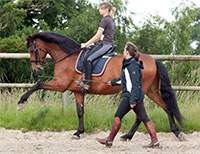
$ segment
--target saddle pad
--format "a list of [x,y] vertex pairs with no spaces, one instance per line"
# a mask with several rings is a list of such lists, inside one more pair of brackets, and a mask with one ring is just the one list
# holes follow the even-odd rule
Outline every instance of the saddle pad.
[[[104,56],[101,58],[100,58],[96,65],[97,66],[93,66],[92,76],[99,76],[103,75],[104,72],[108,63],[112,57]],[[80,74],[82,74],[83,68],[81,60],[83,55],[84,55],[84,50],[82,51],[81,52],[78,57],[75,64],[75,71]]]

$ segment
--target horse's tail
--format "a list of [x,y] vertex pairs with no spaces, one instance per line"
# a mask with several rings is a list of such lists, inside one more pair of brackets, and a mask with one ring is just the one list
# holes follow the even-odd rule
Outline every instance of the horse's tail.
[[167,108],[172,115],[175,116],[176,120],[182,125],[182,122],[184,118],[183,117],[181,114],[177,104],[176,97],[174,92],[171,86],[170,81],[168,75],[167,69],[166,68],[161,62],[157,61],[156,60],[157,67],[160,77],[161,83],[160,90],[163,101],[166,103],[167,107]]

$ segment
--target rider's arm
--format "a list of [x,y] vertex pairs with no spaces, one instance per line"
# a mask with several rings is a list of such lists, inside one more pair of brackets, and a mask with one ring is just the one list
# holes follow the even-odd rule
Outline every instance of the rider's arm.
[[85,47],[86,47],[93,43],[97,42],[100,38],[104,30],[105,29],[99,28],[97,32],[90,40],[85,43]]

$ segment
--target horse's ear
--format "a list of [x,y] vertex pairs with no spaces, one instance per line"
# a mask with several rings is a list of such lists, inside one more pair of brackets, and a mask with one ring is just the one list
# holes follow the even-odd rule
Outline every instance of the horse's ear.
[[29,41],[33,38],[30,36],[24,35],[24,38],[27,40],[25,41]]

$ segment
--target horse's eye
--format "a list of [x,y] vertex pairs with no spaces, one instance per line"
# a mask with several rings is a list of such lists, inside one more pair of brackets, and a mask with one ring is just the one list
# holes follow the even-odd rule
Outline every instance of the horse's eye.
[[33,53],[34,51],[35,50],[30,50],[30,53]]

